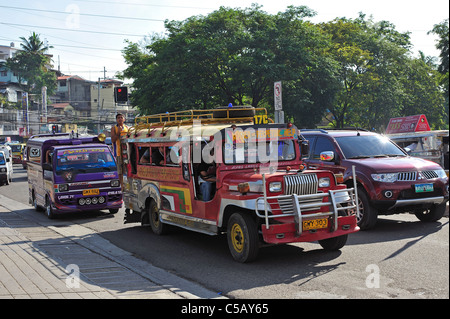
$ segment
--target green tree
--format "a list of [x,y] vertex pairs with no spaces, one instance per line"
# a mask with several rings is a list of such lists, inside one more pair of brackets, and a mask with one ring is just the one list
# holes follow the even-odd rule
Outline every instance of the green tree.
[[154,113],[187,108],[210,108],[230,104],[273,108],[273,82],[283,80],[285,108],[288,117],[296,121],[299,125],[320,121],[324,110],[332,100],[334,92],[330,91],[332,63],[324,54],[328,41],[324,34],[315,25],[303,20],[315,14],[306,7],[290,7],[284,12],[273,15],[266,14],[257,4],[247,9],[232,9],[223,7],[207,16],[192,17],[184,21],[166,21],[167,37],[152,37],[149,45],[143,51],[137,44],[128,42],[128,46],[123,51],[128,67],[123,74],[124,77],[133,78],[135,90],[131,98],[143,113]]
[[[20,51],[12,58],[7,59],[5,66],[18,74],[19,82],[29,93],[40,95],[43,86],[47,86],[48,95],[53,94],[56,89],[56,74],[50,70],[51,66],[50,56],[44,53],[51,47],[47,46],[40,40],[39,35],[33,32],[28,39],[21,36],[22,41],[21,46],[22,50]],[[27,84],[22,85],[23,81]]]
[[433,33],[438,35],[439,39],[436,48],[440,50],[440,64],[438,68],[441,75],[439,81],[443,91],[443,95],[445,99],[445,111],[444,120],[446,124],[447,130],[449,126],[449,20],[447,19],[442,22],[434,26],[434,28],[428,33]]

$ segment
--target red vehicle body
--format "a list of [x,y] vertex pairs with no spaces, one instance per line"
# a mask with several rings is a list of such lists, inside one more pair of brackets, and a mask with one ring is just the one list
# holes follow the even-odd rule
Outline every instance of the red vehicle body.
[[[138,118],[135,126],[131,128],[127,137],[121,140],[124,159],[124,175],[123,196],[126,209],[126,222],[139,222],[150,225],[157,235],[167,231],[167,225],[173,225],[214,236],[226,231],[230,251],[234,259],[240,262],[255,260],[261,243],[276,244],[318,241],[326,249],[337,250],[345,245],[348,234],[358,231],[356,220],[356,190],[338,183],[339,177],[328,171],[303,171],[301,149],[296,128],[290,124],[269,124],[265,109],[244,108],[230,111],[213,110],[171,113]],[[203,201],[202,186],[201,161],[211,162],[216,173],[211,200]],[[154,161],[154,152],[162,152],[163,160]],[[255,110],[264,114],[253,117]],[[146,153],[153,154],[146,159]]]
[[425,159],[408,156],[406,152],[386,137],[376,133],[362,130],[301,130],[301,134],[310,142],[310,154],[305,155],[304,159],[310,169],[324,169],[344,174],[344,181],[353,186],[354,181],[351,177],[352,167],[355,167],[359,199],[358,224],[362,229],[368,229],[376,226],[377,216],[408,212],[413,212],[421,221],[436,221],[443,217],[449,197],[448,178],[444,170],[438,164]]

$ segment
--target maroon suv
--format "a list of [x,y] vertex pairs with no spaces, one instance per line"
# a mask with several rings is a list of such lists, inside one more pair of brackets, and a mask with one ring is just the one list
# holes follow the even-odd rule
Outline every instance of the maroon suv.
[[377,215],[387,215],[406,212],[412,212],[422,221],[437,221],[445,214],[446,204],[449,198],[448,178],[444,170],[436,163],[426,160],[409,156],[399,147],[388,138],[376,133],[359,130],[301,130],[299,135],[309,140],[310,151],[308,155],[303,157],[309,169],[325,169],[344,174],[344,181],[349,187],[353,187],[352,174],[352,165],[356,168],[360,212],[357,218],[360,229],[369,229],[376,225]]

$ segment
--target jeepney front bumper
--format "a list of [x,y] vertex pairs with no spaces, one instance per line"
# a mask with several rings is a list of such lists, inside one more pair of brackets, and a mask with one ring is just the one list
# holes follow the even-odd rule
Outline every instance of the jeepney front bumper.
[[259,197],[256,201],[256,207],[266,207],[264,211],[255,209],[257,216],[263,219],[265,223],[261,226],[263,237],[265,242],[275,244],[298,242],[310,242],[339,236],[355,232],[359,230],[356,218],[358,208],[357,191],[353,188],[349,189],[331,190],[326,193],[321,193],[306,195],[284,195],[268,197]]

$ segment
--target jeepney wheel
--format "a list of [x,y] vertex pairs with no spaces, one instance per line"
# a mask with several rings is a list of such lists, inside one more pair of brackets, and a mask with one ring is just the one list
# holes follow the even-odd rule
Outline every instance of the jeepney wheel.
[[111,214],[115,214],[118,213],[119,209],[109,209],[109,213]]
[[250,262],[256,259],[259,249],[259,238],[256,223],[248,214],[238,213],[234,213],[229,219],[227,227],[227,239],[230,252],[235,260],[242,263]]
[[341,236],[335,237],[322,240],[319,240],[319,244],[323,247],[322,248],[328,251],[336,251],[342,248],[346,244],[348,237],[348,235],[343,235]]
[[38,212],[41,211],[41,207],[38,205],[37,200],[33,189],[32,194],[32,203],[35,210],[36,211]]
[[164,224],[160,221],[158,208],[156,202],[152,200],[150,203],[148,213],[149,221],[152,231],[157,235],[163,235],[167,233],[167,225]]
[[55,215],[51,206],[51,202],[48,197],[49,196],[46,196],[45,209],[46,216],[50,219],[54,219],[55,217]]
[[419,220],[423,222],[433,222],[437,221],[443,217],[445,213],[446,207],[446,202],[436,205],[434,205],[428,209],[422,211],[416,210],[414,213]]

